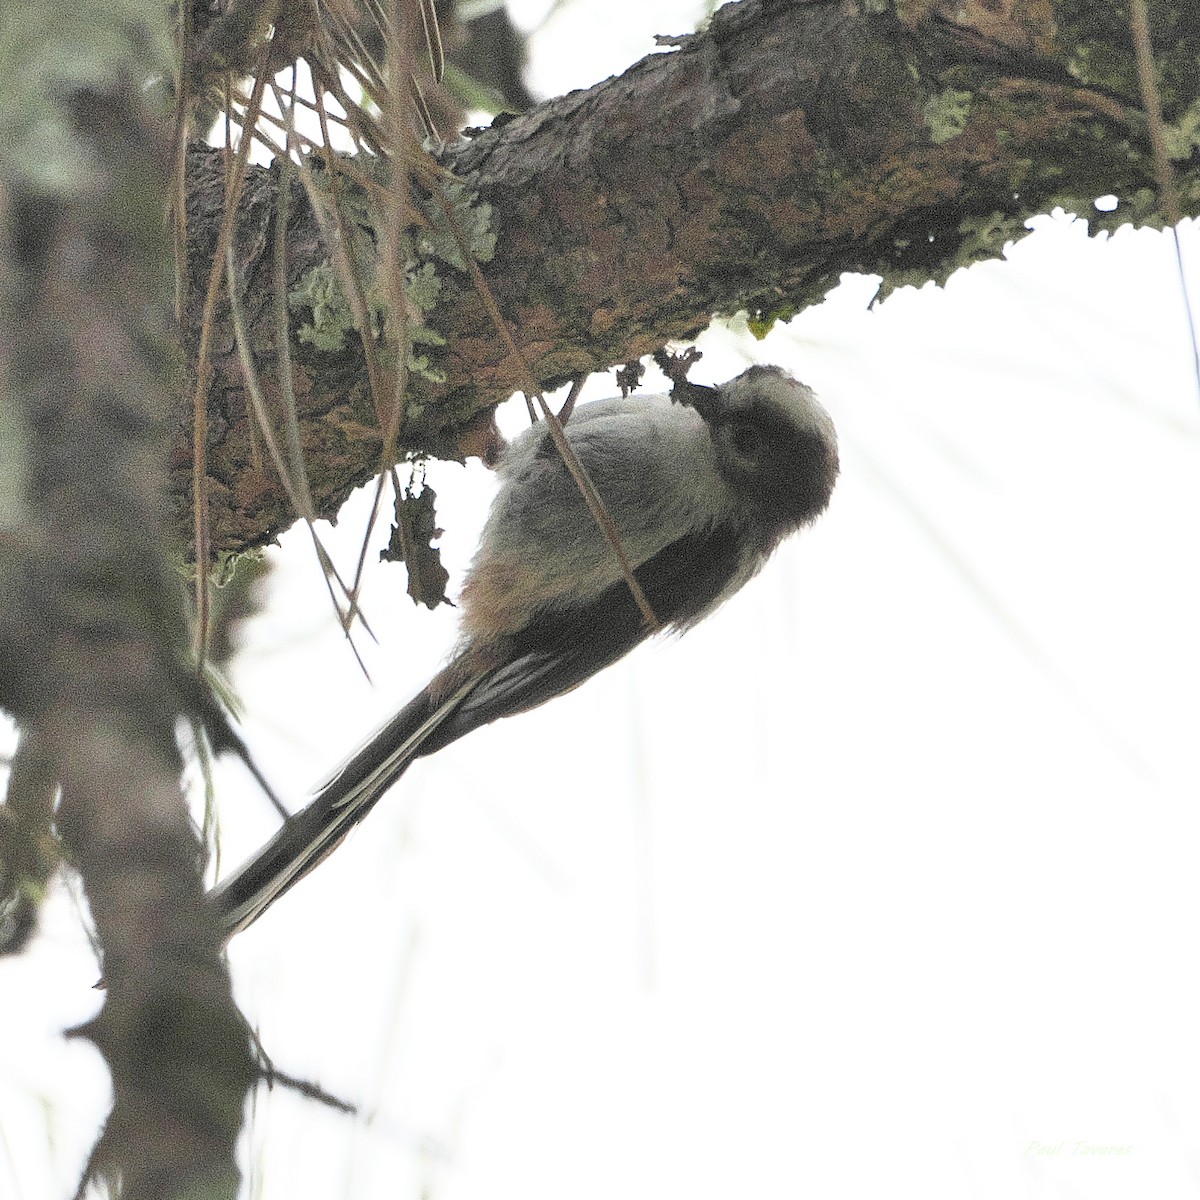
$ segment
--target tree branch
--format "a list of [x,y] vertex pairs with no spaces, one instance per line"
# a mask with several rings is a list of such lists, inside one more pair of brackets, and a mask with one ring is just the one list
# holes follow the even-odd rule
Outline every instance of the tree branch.
[[[1153,169],[1133,76],[1123,72],[1133,53],[1116,3],[909,0],[892,6],[869,0],[748,0],[719,9],[707,30],[587,91],[570,93],[451,148],[441,160],[489,209],[498,241],[483,274],[540,386],[653,352],[667,340],[692,337],[716,314],[746,309],[763,327],[820,299],[847,271],[881,273],[887,286],[944,278],[956,267],[999,254],[1027,218],[1061,204],[1096,221],[1162,222],[1153,201]],[[414,376],[401,446],[447,456],[464,422],[525,384],[466,274],[437,263],[440,294],[426,321],[447,343],[429,354],[444,381]],[[319,512],[331,516],[351,489],[380,471],[380,442],[360,347],[352,338],[332,353],[297,343],[294,382],[312,488]],[[293,519],[276,477],[254,466],[240,370],[226,329],[210,393],[209,473],[214,547],[234,551],[268,541]],[[257,171],[240,206],[238,237],[247,300],[267,382],[274,362],[266,263],[277,173]],[[222,176],[216,152],[196,151],[188,175],[192,278],[203,268],[220,210]],[[297,185],[290,202],[288,281],[297,288],[329,257],[307,198]],[[1196,18],[1186,0],[1161,5],[1160,53],[1186,63]],[[190,486],[190,452],[178,437],[175,490],[180,509]],[[1094,213],[1091,200],[1111,192],[1123,203],[1112,218]],[[1192,211],[1197,207],[1195,152],[1176,166],[1190,171]],[[1194,99],[1186,73],[1176,73],[1176,95]],[[314,310],[293,306],[294,335]],[[1182,119],[1182,100],[1167,117]]]

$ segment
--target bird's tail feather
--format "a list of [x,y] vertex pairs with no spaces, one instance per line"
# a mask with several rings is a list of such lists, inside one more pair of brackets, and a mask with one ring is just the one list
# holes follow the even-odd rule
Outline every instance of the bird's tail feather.
[[217,908],[228,938],[252,924],[271,904],[326,857],[352,827],[358,823],[422,751],[423,744],[453,715],[483,676],[474,673],[446,695],[437,694],[431,684],[400,711],[322,786],[310,804],[291,816],[266,845],[210,893],[210,902]]

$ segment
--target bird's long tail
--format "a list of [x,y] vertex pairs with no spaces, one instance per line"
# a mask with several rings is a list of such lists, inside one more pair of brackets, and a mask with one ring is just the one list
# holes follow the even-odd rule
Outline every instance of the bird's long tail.
[[405,706],[331,777],[308,805],[288,818],[273,838],[247,862],[213,889],[209,897],[222,919],[227,939],[253,923],[272,903],[323,860],[399,778],[415,758],[455,739],[436,736],[484,676],[475,672],[444,696],[434,682]]
[[[415,758],[435,752],[473,730],[499,718],[526,711],[570,690],[627,653],[648,635],[641,614],[623,579],[586,605],[558,611],[542,611],[527,629],[507,639],[502,652],[467,648],[335,773],[309,805],[290,817],[262,850],[210,893],[230,937],[256,920],[274,901],[317,865],[397,780]],[[680,575],[691,580],[688,603],[702,606],[718,594],[736,564],[739,541],[709,533],[703,538],[681,539],[638,570],[638,579],[656,612],[673,620],[687,619],[691,611],[671,591]]]

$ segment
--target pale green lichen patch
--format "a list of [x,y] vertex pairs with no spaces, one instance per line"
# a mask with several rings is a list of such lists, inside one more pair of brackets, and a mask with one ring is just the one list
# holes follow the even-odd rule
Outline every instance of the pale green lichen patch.
[[[308,318],[298,327],[298,341],[324,353],[335,354],[343,352],[357,335],[353,313],[347,301],[337,271],[326,261],[311,269],[288,295],[289,309],[296,314],[307,313]],[[420,318],[435,307],[441,284],[429,263],[405,274],[406,296],[409,306],[406,334],[409,347],[406,363],[408,370],[435,383],[445,382],[446,374],[428,355],[414,351],[416,346],[437,347],[445,345],[445,339]],[[384,330],[385,344],[381,356],[387,366],[390,348],[396,341],[387,318],[387,307],[373,277],[365,292],[374,335]]]
[[1200,149],[1200,99],[1192,103],[1181,115],[1179,121],[1164,128],[1164,139],[1169,156],[1174,160],[1188,160],[1196,149]]
[[960,135],[966,127],[972,100],[972,92],[948,88],[929,98],[923,110],[923,118],[934,144],[943,144]]
[[[399,342],[407,343],[407,369],[432,383],[445,383],[446,374],[429,351],[446,343],[426,319],[436,311],[444,286],[438,263],[460,270],[468,269],[459,247],[460,238],[476,261],[486,262],[494,255],[496,240],[492,208],[463,184],[449,179],[442,190],[451,215],[430,195],[419,200],[423,220],[409,228],[400,240],[408,249],[409,259],[402,273],[406,308],[401,322],[388,312],[388,299],[379,269],[377,224],[379,217],[364,190],[347,184],[340,190],[339,201],[345,222],[351,231],[351,249],[358,279],[366,302],[373,335],[383,335],[382,359],[385,365]],[[323,353],[338,354],[351,346],[357,334],[354,316],[337,269],[328,260],[310,269],[288,295],[289,309],[300,319],[297,340]],[[360,158],[374,176],[381,176],[387,168]]]
[[298,286],[288,293],[289,308],[293,313],[309,309],[309,318],[298,330],[298,340],[327,353],[337,353],[345,348],[347,336],[353,333],[355,327],[353,315],[333,266],[327,260],[308,270]]
[[[219,550],[214,554],[210,576],[210,581],[217,589],[223,589],[231,584],[240,569],[252,569],[258,572],[264,570],[266,562],[265,550],[259,547],[242,550]],[[182,570],[189,580],[194,577],[194,564],[186,564]]]
[[496,243],[491,204],[478,202],[478,194],[456,180],[448,180],[442,189],[458,233],[457,237],[445,210],[433,199],[426,200],[422,205],[430,224],[417,232],[416,249],[421,256],[437,258],[460,271],[468,270],[459,247],[459,236],[465,241],[472,258],[481,263],[490,261],[494,255]]

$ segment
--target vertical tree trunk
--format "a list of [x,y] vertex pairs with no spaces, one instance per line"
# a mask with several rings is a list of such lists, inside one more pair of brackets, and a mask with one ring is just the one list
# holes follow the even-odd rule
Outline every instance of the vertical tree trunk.
[[236,1196],[235,1143],[255,1066],[220,953],[221,935],[202,897],[201,850],[180,789],[175,722],[212,706],[188,665],[183,596],[169,556],[163,495],[168,446],[166,420],[178,370],[170,327],[171,260],[165,222],[171,159],[165,83],[169,76],[167,6],[144,0],[83,0],[72,9],[6,0],[0,20],[0,60],[9,72],[0,108],[6,135],[0,151],[0,392],[5,434],[0,467],[6,481],[0,518],[0,704],[17,717],[38,760],[34,778],[56,780],[62,789],[57,818],[64,847],[81,875],[104,954],[107,988],[101,1013],[77,1033],[96,1043],[111,1070],[115,1105],[91,1164],[132,1200]]

